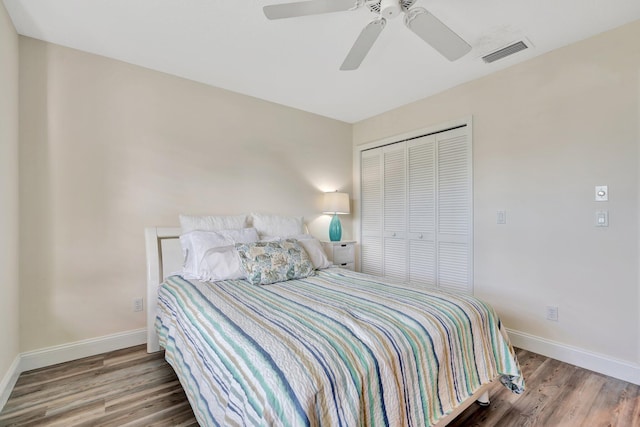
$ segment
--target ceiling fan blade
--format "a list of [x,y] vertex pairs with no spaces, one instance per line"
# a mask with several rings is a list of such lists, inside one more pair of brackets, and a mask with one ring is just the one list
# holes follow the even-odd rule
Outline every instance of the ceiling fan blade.
[[369,23],[362,31],[356,40],[340,68],[340,70],[354,70],[358,68],[384,28],[386,24],[386,20],[383,18],[379,18]]
[[319,14],[341,11],[345,11],[356,8],[359,3],[355,0],[311,0],[306,1],[263,6],[264,15],[269,19],[279,19],[303,16]]
[[422,39],[429,44],[450,61],[454,61],[465,55],[471,50],[471,46],[464,40],[438,19],[423,8],[417,7],[409,10],[405,16],[405,25],[412,31]]

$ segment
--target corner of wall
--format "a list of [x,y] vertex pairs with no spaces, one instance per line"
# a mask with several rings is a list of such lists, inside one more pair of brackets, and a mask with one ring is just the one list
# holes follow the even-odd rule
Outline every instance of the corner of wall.
[[19,247],[18,230],[19,223],[18,200],[18,148],[19,144],[18,127],[18,116],[19,50],[18,35],[3,3],[0,3],[0,205],[3,211],[0,220],[0,270],[4,276],[0,287],[0,358],[0,408],[3,407],[17,378],[19,357],[19,323],[18,318],[19,294],[18,251]]
[[20,369],[20,362],[21,358],[20,355],[17,355],[4,376],[0,381],[0,410],[1,412],[7,402],[16,383],[21,372]]

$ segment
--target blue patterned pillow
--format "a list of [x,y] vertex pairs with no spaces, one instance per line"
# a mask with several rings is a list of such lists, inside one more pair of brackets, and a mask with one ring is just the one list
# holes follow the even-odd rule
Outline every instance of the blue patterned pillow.
[[237,243],[235,246],[239,254],[242,266],[248,281],[256,285],[264,285],[294,279],[304,278],[314,274],[314,267],[307,254],[294,238],[280,241],[245,243]]

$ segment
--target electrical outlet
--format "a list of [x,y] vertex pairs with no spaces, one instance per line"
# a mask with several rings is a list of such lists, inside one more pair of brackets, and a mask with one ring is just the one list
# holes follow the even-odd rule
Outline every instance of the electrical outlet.
[[498,210],[496,214],[496,223],[499,224],[506,224],[506,211],[504,210]]
[[133,310],[134,312],[138,312],[143,311],[144,306],[143,303],[143,298],[137,298],[133,300]]
[[546,319],[552,321],[558,321],[558,307],[556,306],[547,306],[546,309]]

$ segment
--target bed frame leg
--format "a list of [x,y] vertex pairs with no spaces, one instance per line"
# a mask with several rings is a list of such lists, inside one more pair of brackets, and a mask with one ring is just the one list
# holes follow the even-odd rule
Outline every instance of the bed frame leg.
[[481,406],[485,407],[490,405],[489,392],[487,391],[483,393],[482,393],[477,400],[477,403]]

